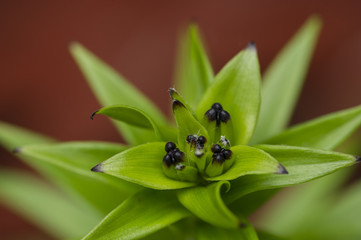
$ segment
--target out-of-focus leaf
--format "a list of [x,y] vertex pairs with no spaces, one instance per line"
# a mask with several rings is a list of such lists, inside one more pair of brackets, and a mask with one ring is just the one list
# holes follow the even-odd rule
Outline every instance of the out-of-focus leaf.
[[115,105],[113,106],[105,107],[93,113],[92,118],[98,114],[102,114],[107,116],[115,120],[121,121],[133,126],[146,129],[153,130],[158,140],[162,141],[176,141],[177,137],[177,133],[176,129],[166,126],[160,126],[147,114],[141,110],[137,108],[123,105]]
[[179,57],[177,62],[176,77],[176,85],[181,91],[184,96],[191,107],[195,108],[197,105],[203,94],[211,82],[213,78],[213,71],[202,44],[199,34],[197,26],[195,24],[191,24],[188,29],[187,33],[182,38],[180,42],[180,46],[178,54]]
[[207,131],[194,117],[191,113],[181,102],[177,100],[173,100],[173,112],[178,128],[178,142],[179,146],[181,149],[185,149],[187,137],[189,135],[194,135],[203,136],[207,139],[209,139]]
[[354,132],[361,124],[361,105],[356,107],[344,110],[334,113],[297,125],[266,141],[267,144],[282,144],[318,148],[329,150],[335,148]]
[[0,202],[13,210],[53,236],[59,238],[81,237],[85,234],[99,221],[101,216],[98,218],[93,215],[87,214],[86,208],[70,200],[65,195],[31,175],[24,172],[10,170],[0,171]]
[[49,137],[44,136],[33,132],[23,128],[8,123],[2,122],[0,122],[0,145],[4,146],[8,151],[12,151],[14,150],[18,147],[23,146],[29,144],[46,143],[55,142],[55,140],[54,140]]
[[115,209],[98,224],[83,240],[90,240],[95,239],[99,240],[118,239],[134,239],[142,237],[165,227],[189,215],[190,214],[177,200],[173,193],[169,191],[154,191],[147,189],[145,189],[126,200],[120,206]]
[[257,229],[257,233],[260,240],[286,240],[285,238],[274,235],[267,232],[262,231],[258,231]]
[[334,208],[334,202],[337,197],[340,186],[345,183],[350,173],[349,169],[343,169],[343,170],[297,187],[284,193],[279,201],[273,204],[258,222],[257,226],[265,230],[280,234],[284,236],[294,235],[298,232],[302,232],[309,227],[318,223],[319,220],[317,216],[325,215],[325,212],[327,212]]
[[101,172],[147,187],[155,189],[175,189],[189,187],[195,185],[195,183],[189,182],[177,181],[169,178],[163,173],[162,166],[162,160],[166,153],[164,149],[166,142],[154,142],[152,143],[144,144],[127,150],[120,153],[99,164],[93,168],[93,171]]
[[228,228],[237,228],[240,226],[241,222],[227,207],[224,203],[221,196],[221,191],[222,187],[226,187],[226,191],[228,191],[230,187],[230,183],[226,181],[221,181],[209,185],[205,187],[202,186],[179,190],[177,194],[179,200],[185,207],[202,220],[207,222],[217,227]]
[[260,73],[256,47],[251,43],[246,49],[242,51],[228,62],[218,74],[203,96],[196,112],[198,119],[204,118],[204,115],[211,107],[216,102],[221,104],[225,110],[229,112],[233,123],[234,140],[233,145],[240,145],[247,144],[253,133],[257,121],[260,102]]
[[311,58],[321,26],[321,22],[317,17],[313,16],[304,25],[284,48],[272,63],[263,76],[264,82],[262,89],[262,102],[260,112],[259,121],[256,130],[252,139],[252,143],[259,143],[268,138],[278,133],[284,129],[288,123],[299,95]]
[[275,174],[253,175],[245,176],[233,181],[232,182],[232,188],[225,196],[226,202],[231,202],[247,194],[262,190],[289,186],[305,182],[315,179],[333,172],[337,170],[351,165],[355,163],[357,159],[351,155],[315,149],[289,146],[275,145],[260,145],[256,147],[268,153],[277,160],[288,170],[288,174]]
[[206,179],[211,181],[226,180],[232,180],[245,175],[262,174],[274,173],[281,174],[286,174],[287,172],[281,164],[277,160],[267,153],[259,149],[247,146],[236,146],[231,148],[232,154],[232,158],[235,158],[234,163],[228,171],[221,175]]
[[[159,124],[166,125],[166,121],[163,115],[151,101],[108,65],[98,58],[83,46],[78,43],[73,43],[70,47],[71,53],[84,75],[93,91],[102,105],[106,106],[119,104],[123,104],[141,109]],[[154,140],[154,133],[148,130],[136,128],[120,122],[114,122],[124,137],[129,143],[134,145],[144,143],[151,140]]]
[[240,240],[258,240],[257,234],[253,227],[252,226],[248,221],[244,219],[244,224],[242,228],[236,229],[232,229],[216,228],[213,226],[203,223],[198,224],[196,227],[196,238],[194,239],[201,240],[218,240],[222,239],[227,240],[235,239]]
[[139,189],[136,185],[126,182],[112,176],[100,175],[89,171],[95,164],[112,156],[124,150],[124,146],[117,144],[101,142],[67,142],[69,143],[34,145],[25,146],[19,149],[19,156],[23,158],[30,165],[37,169],[43,174],[59,185],[65,190],[72,194],[79,194],[90,204],[103,214],[107,213],[120,203],[124,199]]

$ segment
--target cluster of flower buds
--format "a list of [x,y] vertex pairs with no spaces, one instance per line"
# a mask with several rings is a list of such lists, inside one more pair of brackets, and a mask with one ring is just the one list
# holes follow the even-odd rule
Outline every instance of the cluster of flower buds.
[[214,144],[211,149],[211,150],[213,153],[212,157],[213,159],[213,163],[216,163],[221,164],[226,160],[230,159],[232,155],[232,151],[231,150],[222,148],[220,145],[216,144]]
[[[184,153],[182,152],[177,148],[175,143],[171,142],[167,142],[165,146],[165,151],[168,153],[164,156],[163,161],[163,162],[166,166],[170,167],[173,163],[175,165],[181,162],[183,162]],[[183,166],[184,168],[184,165],[176,165],[179,166]]]
[[226,123],[230,118],[230,114],[226,111],[225,111],[220,103],[214,103],[211,108],[205,114],[209,121],[216,121],[216,125],[219,126],[221,122],[222,122]]
[[195,147],[195,154],[197,157],[201,157],[204,153],[203,149],[204,147],[204,145],[207,141],[207,139],[203,136],[192,135],[188,135],[186,140],[187,142],[188,143]]

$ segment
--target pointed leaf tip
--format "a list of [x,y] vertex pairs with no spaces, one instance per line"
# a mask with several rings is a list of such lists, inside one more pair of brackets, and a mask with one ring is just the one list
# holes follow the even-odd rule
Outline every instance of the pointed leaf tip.
[[102,163],[100,163],[98,164],[92,168],[91,167],[91,171],[96,172],[104,173],[102,169]]
[[173,99],[173,95],[176,91],[175,88],[169,88],[168,91],[171,98]]
[[14,154],[20,153],[21,151],[21,147],[17,147],[13,149],[12,152]]
[[355,156],[356,161],[354,162],[356,163],[360,163],[361,161],[361,157],[359,156]]
[[174,101],[173,99],[173,104],[172,105],[173,111],[177,108],[181,107],[186,108],[184,104],[181,102],[175,99]]
[[256,43],[254,41],[250,41],[247,46],[246,49],[254,51],[257,51]]
[[90,117],[91,120],[94,120],[94,116],[98,113],[98,109],[97,111],[93,112]]
[[280,174],[288,174],[288,172],[285,167],[281,164],[279,164],[278,169],[279,170],[275,173]]

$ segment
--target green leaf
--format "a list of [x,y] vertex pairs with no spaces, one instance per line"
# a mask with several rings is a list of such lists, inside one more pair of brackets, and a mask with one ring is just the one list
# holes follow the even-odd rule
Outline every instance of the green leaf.
[[279,54],[266,71],[263,78],[264,82],[262,89],[262,102],[260,112],[259,121],[256,130],[252,139],[252,143],[258,143],[282,131],[288,123],[291,116],[300,92],[311,58],[321,26],[321,21],[314,16],[309,19]]
[[260,101],[260,73],[256,50],[254,45],[250,44],[246,49],[242,51],[227,63],[217,75],[212,83],[204,95],[200,103],[196,112],[198,119],[203,119],[204,115],[211,107],[215,103],[220,103],[223,107],[223,109],[229,112],[233,123],[234,134],[233,137],[234,142],[230,142],[234,145],[243,145],[248,143],[253,133],[258,116]]
[[226,187],[225,188],[227,192],[230,188],[230,183],[226,181],[221,181],[209,185],[205,187],[202,186],[179,190],[177,194],[179,200],[185,207],[202,220],[207,222],[217,227],[228,228],[238,228],[242,223],[227,207],[224,203],[222,199],[221,194],[222,187]]
[[87,214],[87,209],[83,206],[71,201],[68,197],[56,190],[51,186],[25,172],[6,170],[0,171],[0,202],[10,208],[54,237],[61,238],[80,237],[89,231],[100,219],[90,214]]
[[23,146],[28,144],[45,143],[55,142],[56,141],[50,138],[39,134],[38,134],[28,130],[8,123],[2,122],[0,122],[0,145],[4,146],[8,151],[12,151],[14,150],[18,147]]
[[[70,47],[71,53],[84,75],[93,91],[102,105],[106,106],[109,105],[122,104],[141,109],[159,124],[166,125],[166,121],[163,115],[153,103],[113,69],[89,51],[84,47],[78,43],[73,43]],[[135,145],[149,141],[154,139],[154,132],[143,129],[135,128],[123,123],[116,122],[115,124],[128,142]]]
[[274,173],[281,174],[286,174],[287,172],[285,169],[277,160],[267,153],[259,149],[247,146],[236,146],[231,148],[232,154],[232,158],[235,158],[233,164],[228,171],[221,175],[206,179],[211,181],[226,180],[232,180],[240,177],[245,175]]
[[335,148],[354,132],[361,124],[361,106],[356,107],[329,114],[295,126],[270,139],[265,142],[268,144],[282,144],[318,148],[329,150]]
[[213,79],[213,71],[210,63],[205,52],[198,30],[198,28],[194,23],[189,26],[188,32],[182,38],[180,42],[180,47],[178,53],[179,58],[177,62],[176,77],[176,85],[181,91],[184,95],[191,107],[195,108],[200,100],[203,94]]
[[338,190],[347,180],[350,172],[349,169],[342,169],[342,170],[311,182],[302,185],[288,191],[282,195],[282,199],[273,204],[271,208],[258,221],[258,227],[271,232],[281,234],[284,236],[296,235],[300,232],[304,232],[310,226],[318,225],[320,220],[317,216],[322,216],[335,207],[334,201],[338,196]]
[[179,101],[177,100],[173,100],[173,112],[178,128],[178,142],[179,146],[181,149],[185,149],[187,137],[188,135],[192,135],[203,136],[207,138],[205,139],[209,139],[207,131],[193,116],[189,110]]
[[285,187],[309,181],[331,173],[339,169],[352,165],[356,162],[357,158],[351,155],[315,149],[287,146],[260,145],[256,147],[259,148],[266,152],[276,159],[288,170],[288,174],[279,175],[275,174],[255,175],[245,176],[236,180],[232,181],[232,190],[225,195],[228,203],[233,201],[247,194],[258,191],[268,189]]
[[138,108],[122,105],[111,106],[102,108],[92,114],[92,118],[98,114],[102,114],[107,116],[115,120],[121,121],[128,124],[136,127],[148,129],[153,130],[158,140],[171,141],[175,141],[177,138],[177,134],[176,129],[166,126],[160,126],[147,114],[141,110],[137,109]]
[[133,239],[142,237],[165,227],[189,215],[189,212],[181,206],[172,192],[168,191],[155,191],[146,189],[125,200],[120,206],[115,209],[98,224],[83,240],[90,240],[95,239],[99,240],[116,239]]
[[162,160],[166,153],[164,149],[166,143],[162,142],[154,142],[152,143],[144,144],[127,150],[122,152],[95,166],[92,170],[97,172],[101,172],[118,177],[131,182],[139,184],[143,186],[155,189],[175,189],[189,187],[195,185],[195,183],[178,181],[169,178],[163,173],[162,166]]
[[117,144],[98,142],[69,142],[67,143],[25,146],[19,149],[19,156],[23,158],[28,164],[32,166],[65,190],[74,196],[80,195],[89,204],[100,212],[97,214],[103,214],[107,213],[111,210],[130,194],[138,190],[137,186],[119,179],[111,176],[101,175],[89,171],[95,164],[112,156],[124,150],[124,146]]
[[213,226],[203,223],[198,224],[196,227],[196,238],[194,239],[201,240],[212,240],[227,239],[248,240],[258,240],[257,234],[253,227],[252,226],[248,221],[244,219],[245,224],[244,224],[242,228],[238,229],[230,229],[216,228]]

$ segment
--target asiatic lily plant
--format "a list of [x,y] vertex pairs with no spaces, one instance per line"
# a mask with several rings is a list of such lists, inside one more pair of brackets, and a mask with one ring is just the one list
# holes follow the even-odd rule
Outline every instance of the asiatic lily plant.
[[[320,27],[320,21],[313,16],[298,32],[265,72],[262,83],[255,43],[251,43],[233,58],[215,75],[202,45],[196,25],[191,25],[182,43],[177,82],[169,91],[175,123],[165,118],[155,105],[111,68],[79,44],[72,44],[71,52],[103,107],[92,114],[90,118],[95,119],[100,114],[110,117],[128,145],[102,142],[78,142],[58,143],[53,140],[4,123],[0,125],[0,141],[10,149],[16,148],[16,154],[57,185],[56,190],[25,174],[3,170],[0,179],[0,193],[9,205],[17,209],[21,206],[26,215],[56,237],[90,240],[95,239],[251,239],[268,239],[266,234],[255,229],[246,218],[257,209],[281,188],[307,182],[352,165],[360,160],[355,156],[331,151],[348,137],[361,123],[361,106],[330,114],[286,129],[312,54]],[[32,214],[35,208],[38,215]]]

